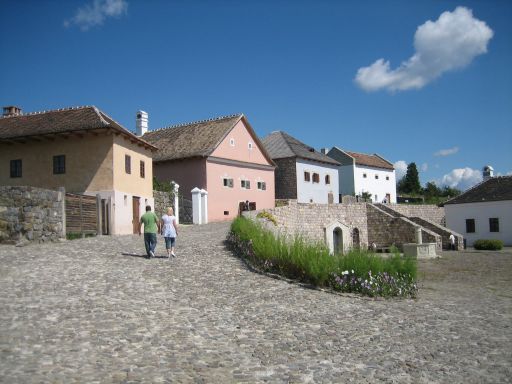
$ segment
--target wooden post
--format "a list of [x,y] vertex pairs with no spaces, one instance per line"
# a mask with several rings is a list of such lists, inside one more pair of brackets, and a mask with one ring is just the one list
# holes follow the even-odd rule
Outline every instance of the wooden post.
[[84,238],[85,238],[85,234],[83,230],[83,215],[82,198],[83,198],[81,194],[80,196],[79,201],[79,205],[80,223],[80,229],[81,237]]
[[96,201],[97,221],[97,236],[101,236],[103,231],[102,230],[102,217],[101,196],[98,194],[96,194]]
[[60,186],[59,191],[59,196],[61,200],[61,205],[62,225],[62,238],[66,239],[66,219],[67,221],[66,212],[66,195],[65,188]]

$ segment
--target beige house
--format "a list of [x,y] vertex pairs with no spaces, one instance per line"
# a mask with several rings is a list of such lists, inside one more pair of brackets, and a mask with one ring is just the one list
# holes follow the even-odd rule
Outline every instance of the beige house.
[[18,107],[5,107],[3,115],[0,119],[0,185],[25,185],[51,189],[65,188],[67,192],[101,196],[102,209],[108,218],[108,234],[128,234],[135,233],[137,223],[146,205],[154,206],[152,187],[152,153],[156,148],[132,133],[94,106],[86,106],[25,114]]

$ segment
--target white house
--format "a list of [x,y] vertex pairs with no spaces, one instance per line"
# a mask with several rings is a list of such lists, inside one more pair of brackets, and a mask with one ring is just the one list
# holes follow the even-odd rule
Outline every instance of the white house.
[[338,167],[339,163],[331,158],[317,151],[282,131],[275,131],[262,140],[264,147],[278,167],[275,171],[275,193],[277,199],[295,199],[300,203],[337,203],[339,192]]
[[447,227],[459,233],[463,234],[467,242],[466,246],[472,246],[475,240],[482,239],[495,239],[502,240],[505,246],[512,246],[512,176],[508,176],[492,177],[492,167],[484,167],[484,181],[456,197],[444,203]]
[[321,149],[326,155],[340,163],[338,167],[339,175],[339,186],[340,200],[342,195],[361,195],[365,192],[370,193],[374,202],[385,202],[396,203],[396,178],[393,164],[377,154],[372,155],[347,151],[341,149],[337,147],[329,149]]

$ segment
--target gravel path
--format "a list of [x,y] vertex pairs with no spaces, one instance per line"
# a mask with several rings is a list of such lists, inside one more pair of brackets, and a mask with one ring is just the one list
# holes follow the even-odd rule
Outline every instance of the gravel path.
[[[272,382],[326,382],[481,383],[512,382],[512,250],[492,253],[446,252],[441,260],[420,262],[420,297],[416,300],[374,300],[351,295],[341,296],[304,288],[250,272],[221,245],[229,227],[226,223],[181,228],[176,259],[159,258],[148,260],[142,257],[142,239],[137,236],[106,237],[24,247],[0,246],[0,383],[86,383],[193,382],[197,383]],[[160,237],[156,253],[164,255],[163,242]]]

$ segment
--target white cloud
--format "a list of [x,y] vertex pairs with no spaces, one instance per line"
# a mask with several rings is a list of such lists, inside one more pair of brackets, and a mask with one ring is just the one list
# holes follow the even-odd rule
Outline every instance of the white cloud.
[[462,68],[468,65],[477,56],[487,52],[487,44],[493,36],[493,32],[485,23],[473,17],[471,10],[465,7],[458,7],[452,12],[446,11],[441,14],[437,21],[428,21],[418,27],[414,37],[415,54],[395,69],[391,69],[389,61],[379,59],[369,66],[360,68],[357,72],[355,82],[363,89],[367,91],[376,91],[382,89],[387,89],[391,91],[399,91],[413,89],[419,89],[448,71]]
[[428,169],[428,165],[427,163],[423,163],[421,166],[421,171],[426,172]]
[[456,154],[459,150],[459,148],[458,147],[455,147],[447,149],[442,149],[434,153],[434,156],[440,156],[442,157],[451,155]]
[[82,31],[86,31],[93,27],[102,25],[108,17],[120,17],[127,12],[128,3],[124,0],[94,0],[93,2],[78,9],[72,18],[64,21],[64,26],[68,27],[72,25],[77,25]]
[[483,177],[481,171],[467,167],[465,168],[453,169],[451,172],[443,176],[440,182],[441,185],[445,185],[450,187],[459,189],[464,191],[469,188],[482,181]]
[[406,174],[408,165],[405,161],[401,160],[398,161],[394,163],[395,172],[395,176],[397,181],[401,179]]

